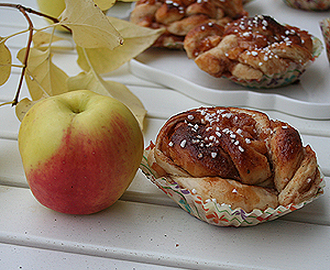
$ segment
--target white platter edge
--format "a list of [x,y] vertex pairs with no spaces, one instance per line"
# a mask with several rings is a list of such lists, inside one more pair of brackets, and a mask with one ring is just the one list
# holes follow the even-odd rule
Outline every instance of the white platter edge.
[[130,73],[138,77],[168,87],[185,95],[195,100],[211,105],[225,106],[248,107],[263,110],[272,110],[307,119],[322,120],[330,119],[330,104],[326,103],[317,103],[301,101],[275,94],[259,93],[247,90],[216,90],[200,86],[185,79],[149,66],[142,63],[137,60],[132,59],[129,64]]

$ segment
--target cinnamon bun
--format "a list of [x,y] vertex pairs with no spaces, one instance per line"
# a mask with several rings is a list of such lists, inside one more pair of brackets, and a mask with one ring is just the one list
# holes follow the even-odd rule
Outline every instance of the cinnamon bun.
[[308,0],[282,0],[289,6],[298,9],[306,10],[311,11],[325,11],[330,9],[330,1],[328,0],[312,0],[314,1]]
[[[227,77],[248,86],[250,81],[260,82],[267,77],[268,81],[281,79],[287,75],[289,70],[295,70],[299,71],[297,75],[289,74],[293,78],[289,80],[284,80],[285,83],[291,83],[298,79],[303,72],[306,66],[313,58],[313,41],[312,37],[308,32],[295,27],[281,24],[271,17],[267,16],[258,15],[253,17],[244,17],[230,23],[221,31],[214,31],[219,27],[214,23],[204,24],[194,28],[187,34],[183,44],[189,58],[193,59],[199,68],[204,71],[215,77]],[[204,43],[208,44],[207,50],[205,48]]]
[[209,22],[215,22],[223,27],[229,22],[239,18],[248,14],[244,9],[242,0],[140,0],[136,2],[135,7],[131,13],[130,21],[141,26],[148,27],[155,29],[160,28],[166,28],[165,32],[154,44],[155,47],[179,48],[183,48],[183,43],[185,35],[193,28],[201,24]]
[[215,200],[219,203],[228,204],[235,208],[239,207],[249,212],[255,209],[265,210],[269,207],[275,208],[280,205],[298,204],[311,198],[317,193],[321,180],[315,153],[309,145],[303,146],[300,136],[297,130],[285,122],[270,119],[266,114],[258,111],[229,107],[202,107],[177,114],[169,119],[160,130],[148,156],[148,164],[155,172],[157,177],[166,177],[177,183],[183,188],[196,192],[205,200]]

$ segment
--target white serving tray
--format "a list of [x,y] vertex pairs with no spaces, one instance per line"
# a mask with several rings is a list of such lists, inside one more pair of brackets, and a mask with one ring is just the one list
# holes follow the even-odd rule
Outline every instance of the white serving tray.
[[[330,119],[330,77],[329,62],[324,48],[319,58],[307,68],[306,72],[300,77],[300,82],[289,86],[273,89],[252,89],[237,85],[223,78],[215,78],[200,70],[193,60],[188,59],[184,51],[178,51],[163,49],[151,48],[146,51],[130,62],[130,69],[133,74],[144,79],[158,83],[178,91],[198,101],[212,105],[235,106],[244,106],[258,109],[273,110],[284,112],[293,115],[310,119]],[[317,37],[323,42],[323,39],[319,24],[321,20],[330,16],[330,12],[313,12],[304,11],[291,8],[284,4],[283,0],[255,0],[246,5],[247,10],[251,16],[256,14],[271,15],[281,23],[296,26],[306,30],[313,35]]]

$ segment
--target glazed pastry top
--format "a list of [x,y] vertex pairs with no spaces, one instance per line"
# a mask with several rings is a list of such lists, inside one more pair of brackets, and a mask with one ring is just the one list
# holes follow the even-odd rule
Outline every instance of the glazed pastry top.
[[[288,124],[278,120],[272,120],[265,114],[259,111],[229,107],[203,107],[183,112],[171,117],[160,130],[155,143],[149,155],[150,165],[159,177],[165,176],[170,178],[186,187],[190,187],[205,193],[203,197],[210,198],[217,196],[220,203],[225,198],[230,204],[230,197],[238,206],[243,205],[249,209],[254,207],[252,203],[245,200],[253,194],[257,194],[258,198],[253,200],[257,207],[273,205],[275,202],[284,205],[291,203],[299,203],[315,195],[321,181],[317,163],[316,155],[309,145],[304,147],[299,134],[297,130]],[[241,197],[223,191],[225,186],[242,191]],[[213,187],[220,190],[215,191]]]
[[193,28],[207,22],[215,22],[220,25],[224,25],[233,20],[247,15],[247,12],[243,8],[242,0],[160,0],[141,0],[135,3],[136,5],[130,16],[130,21],[141,26],[153,28],[163,28],[167,30],[157,41],[154,45],[158,47],[182,48],[185,35]]
[[[161,135],[163,139],[159,141],[159,149],[192,176],[196,177],[211,176],[216,176],[238,180],[244,183],[253,184],[263,182],[271,176],[271,169],[268,162],[265,138],[270,130],[268,126],[260,128],[255,119],[243,111],[239,112],[234,109],[229,110],[224,108],[211,108],[209,109],[199,109],[182,114],[176,119],[172,119],[176,124],[170,125],[162,130]],[[257,115],[262,121],[264,117],[261,113]]]
[[[189,57],[195,60],[196,64],[204,71],[216,77],[220,77],[224,75],[229,76],[233,75],[239,78],[248,80],[253,79],[260,80],[263,75],[272,76],[276,74],[279,76],[287,71],[290,65],[303,65],[312,59],[313,47],[313,43],[311,35],[306,32],[295,27],[282,25],[269,16],[258,15],[253,17],[244,17],[228,24],[223,31],[217,33],[213,30],[216,28],[213,24],[201,25],[191,30],[187,35],[184,42],[184,47]],[[203,49],[204,40],[217,40],[207,50]]]

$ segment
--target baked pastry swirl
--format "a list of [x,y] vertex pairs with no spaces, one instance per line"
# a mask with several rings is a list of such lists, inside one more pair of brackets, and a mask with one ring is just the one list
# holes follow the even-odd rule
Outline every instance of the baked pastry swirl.
[[160,130],[148,156],[148,162],[159,178],[163,176],[176,182],[182,187],[198,194],[205,200],[214,198],[219,203],[230,204],[234,208],[240,207],[249,213],[254,209],[264,210],[270,207],[275,208],[279,205],[297,204],[312,198],[317,193],[321,180],[315,153],[309,145],[303,146],[298,131],[288,124],[277,120],[270,120],[266,114],[257,111],[230,107],[203,107],[178,114],[170,118]]
[[140,0],[136,2],[135,7],[131,13],[130,21],[141,26],[147,27],[155,29],[162,28],[166,29],[164,34],[155,42],[154,47],[183,48],[183,41],[185,36],[190,30],[198,25],[208,22],[215,22],[220,25],[224,26],[231,21],[247,15],[247,13],[243,8],[243,4],[242,0]]
[[191,30],[186,36],[183,44],[189,58],[193,59],[200,69],[215,77],[233,77],[238,80],[254,80],[259,81],[265,76],[274,79],[281,78],[290,70],[302,70],[313,57],[313,43],[312,36],[307,32],[296,27],[281,24],[269,16],[257,15],[253,17],[244,17],[228,24],[222,32],[214,30],[219,27],[212,23],[201,25]]
[[329,10],[330,8],[330,1],[328,0],[282,0],[289,6],[298,9],[306,10],[311,11],[322,11]]

